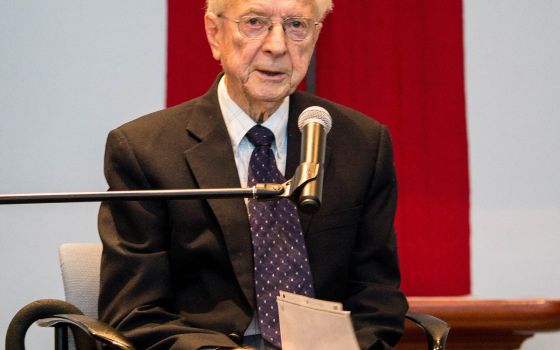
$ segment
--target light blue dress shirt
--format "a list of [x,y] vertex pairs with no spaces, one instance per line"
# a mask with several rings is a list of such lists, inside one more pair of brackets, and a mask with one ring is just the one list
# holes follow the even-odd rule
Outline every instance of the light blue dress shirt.
[[[245,136],[250,129],[258,124],[248,115],[232,100],[227,91],[225,84],[224,77],[222,77],[218,86],[218,97],[221,111],[230,137],[241,186],[246,188],[249,162],[254,147],[251,143]],[[285,175],[286,160],[287,154],[287,128],[289,105],[289,95],[284,100],[278,109],[261,125],[271,130],[275,137],[275,143],[272,147],[276,160],[279,171]]]

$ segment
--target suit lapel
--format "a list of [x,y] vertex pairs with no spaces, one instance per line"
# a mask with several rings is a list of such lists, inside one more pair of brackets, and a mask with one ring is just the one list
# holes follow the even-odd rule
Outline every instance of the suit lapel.
[[[186,160],[200,188],[208,189],[217,188],[239,188],[240,184],[229,136],[219,109],[215,83],[211,91],[201,99],[201,108],[196,109],[197,115],[193,115],[187,126],[187,132],[199,142],[184,152]],[[221,228],[232,266],[238,281],[250,305],[254,307],[254,294],[252,248],[247,210],[243,198],[235,199],[211,199],[207,200]]]

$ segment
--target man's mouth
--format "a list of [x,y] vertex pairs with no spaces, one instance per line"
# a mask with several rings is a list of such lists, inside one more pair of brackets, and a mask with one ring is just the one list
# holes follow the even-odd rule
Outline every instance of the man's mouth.
[[267,76],[271,77],[275,77],[279,76],[284,74],[281,72],[276,71],[262,70],[258,69],[260,70],[257,71]]

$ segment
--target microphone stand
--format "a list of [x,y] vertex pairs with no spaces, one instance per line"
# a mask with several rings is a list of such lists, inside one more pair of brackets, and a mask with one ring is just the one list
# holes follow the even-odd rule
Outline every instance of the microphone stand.
[[[250,188],[226,188],[204,189],[168,190],[144,190],[122,191],[52,193],[14,194],[0,195],[0,205],[20,204],[80,202],[113,201],[158,200],[179,200],[203,198],[246,198],[251,197],[257,199],[288,198],[297,202],[302,188],[309,182],[315,180],[319,173],[319,164],[304,162],[298,166],[293,178],[283,183],[277,184],[271,183],[257,184]],[[98,321],[86,318],[82,315],[62,314],[64,315],[54,315],[54,322],[60,325],[66,326],[70,325],[77,326],[96,339],[100,339],[107,344],[124,344],[121,348],[126,349],[127,342],[123,343],[122,337]],[[46,301],[41,305],[39,301],[33,303],[35,316],[39,315],[35,311],[55,307],[63,307]],[[20,317],[30,319],[32,309],[27,309],[28,312]],[[54,325],[47,322],[46,326]],[[30,308],[31,303],[25,308]],[[18,314],[22,314],[23,308]],[[59,328],[65,331],[67,328]]]
[[249,188],[227,188],[205,189],[159,190],[139,190],[123,191],[89,192],[43,193],[19,194],[8,194],[0,195],[0,205],[17,204],[55,203],[78,202],[117,201],[154,200],[164,200],[226,198],[248,198],[259,199],[288,198],[297,202],[297,198],[303,186],[317,178],[319,171],[319,163],[303,162],[297,168],[293,178],[283,183],[278,184],[272,183],[257,184]]

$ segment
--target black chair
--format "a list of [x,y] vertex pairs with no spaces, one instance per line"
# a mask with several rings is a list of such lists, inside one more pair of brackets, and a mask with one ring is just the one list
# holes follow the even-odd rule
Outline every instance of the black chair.
[[[67,301],[49,299],[39,300],[31,303],[22,308],[13,318],[9,326],[6,336],[6,350],[25,350],[24,340],[27,330],[35,322],[44,327],[55,327],[55,350],[73,349],[75,345],[76,350],[93,350],[100,344],[116,349],[129,350],[134,348],[130,342],[118,331],[97,319],[97,301],[99,286],[99,270],[101,255],[101,244],[79,244],[65,244],[60,247],[59,253],[66,297]],[[408,312],[406,318],[421,327],[427,336],[427,350],[444,350],[449,328],[445,322],[435,317],[420,313]],[[74,341],[70,341],[69,330],[73,333]]]

